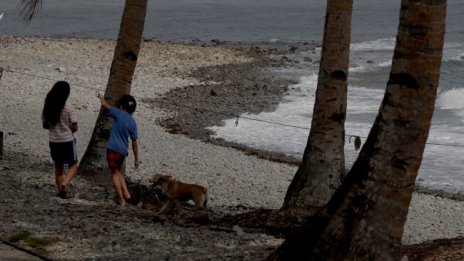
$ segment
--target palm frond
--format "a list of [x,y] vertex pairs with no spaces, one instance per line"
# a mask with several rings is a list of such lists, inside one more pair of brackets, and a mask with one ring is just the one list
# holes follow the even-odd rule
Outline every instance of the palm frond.
[[23,16],[23,20],[26,22],[32,21],[31,20],[37,11],[42,8],[42,0],[19,0],[18,8],[19,6],[21,9],[21,15]]

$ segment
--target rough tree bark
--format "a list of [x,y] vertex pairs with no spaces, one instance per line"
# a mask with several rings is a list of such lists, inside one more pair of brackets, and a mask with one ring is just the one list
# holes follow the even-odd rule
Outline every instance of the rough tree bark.
[[344,124],[346,116],[347,96],[347,83],[348,75],[352,8],[353,0],[328,0],[320,65],[316,95],[311,127],[302,162],[289,187],[284,202],[283,209],[307,209],[314,206],[319,207],[325,205],[341,183],[345,175],[345,159],[344,155],[345,133]]
[[377,117],[366,142],[353,166],[340,188],[336,192],[325,208],[314,216],[297,232],[290,236],[286,240],[268,259],[273,260],[399,260],[401,240],[410,202],[430,127],[439,79],[445,30],[446,0],[402,0],[399,25],[391,72],[384,97]]
[[[123,95],[130,94],[132,80],[136,65],[141,44],[147,7],[147,0],[126,0],[118,37],[106,90],[104,96],[110,105],[114,105]],[[96,180],[100,180],[101,174],[107,170],[106,163],[106,150],[105,146],[111,128],[112,122],[105,111],[100,110],[91,139],[78,169],[78,173],[88,178]],[[111,176],[106,176],[107,182],[111,184]]]

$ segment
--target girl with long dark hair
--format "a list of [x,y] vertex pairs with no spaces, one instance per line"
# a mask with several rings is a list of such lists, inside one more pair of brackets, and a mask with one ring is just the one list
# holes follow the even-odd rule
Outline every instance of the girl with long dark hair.
[[[71,181],[75,176],[77,169],[77,158],[76,141],[73,134],[78,130],[77,117],[75,112],[71,105],[67,103],[70,92],[70,85],[64,81],[57,81],[47,95],[45,99],[42,117],[43,127],[49,130],[49,143],[51,156],[55,164],[55,180],[58,191],[58,196],[64,199],[68,197],[66,190]],[[64,177],[64,165],[68,165],[66,176]]]

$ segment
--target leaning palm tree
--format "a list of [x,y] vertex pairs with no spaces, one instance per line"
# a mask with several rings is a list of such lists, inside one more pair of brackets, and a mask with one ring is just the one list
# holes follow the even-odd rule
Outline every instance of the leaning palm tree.
[[[141,44],[148,0],[126,0],[115,50],[105,93],[104,95],[110,105],[114,105],[117,100],[124,95],[130,93],[132,80],[136,65]],[[112,122],[105,111],[101,110],[98,116],[90,142],[79,166],[78,173],[85,175],[83,176],[94,178],[100,175],[102,171],[106,170],[105,163],[106,151],[105,144],[109,134]],[[42,0],[19,0],[22,7],[23,18],[28,21],[33,17],[35,13],[42,5]],[[109,176],[107,176],[108,182],[110,182]]]
[[288,189],[284,202],[283,209],[293,209],[306,210],[312,207],[321,207],[325,205],[341,183],[345,175],[345,159],[344,155],[345,133],[344,127],[347,103],[347,83],[348,75],[352,8],[353,0],[327,0],[326,17],[315,103],[313,110],[312,124],[302,162],[295,175]]
[[402,234],[414,188],[430,127],[438,86],[444,40],[446,11],[446,0],[401,0],[400,20],[391,71],[383,101],[369,135],[358,157],[341,186],[325,207],[314,216],[297,232],[289,237],[268,259],[273,260],[399,260]]
[[[123,95],[130,94],[132,80],[134,73],[142,40],[142,36],[144,27],[147,5],[147,0],[126,0],[118,38],[110,71],[108,82],[104,96],[110,105],[114,105]],[[94,178],[100,176],[102,171],[106,169],[105,164],[106,160],[106,150],[105,145],[111,128],[112,122],[104,110],[100,110],[90,142],[78,168],[78,173],[88,177]],[[109,176],[107,177],[109,183]]]
[[31,20],[34,16],[37,11],[42,8],[42,0],[20,0],[19,2],[19,6],[23,9],[21,9],[21,13],[23,17],[23,20],[27,22]]

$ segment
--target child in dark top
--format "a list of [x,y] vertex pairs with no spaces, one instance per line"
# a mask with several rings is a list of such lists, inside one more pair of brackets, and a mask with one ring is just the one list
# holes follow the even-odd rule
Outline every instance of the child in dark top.
[[[49,143],[51,156],[55,164],[55,180],[58,191],[58,196],[64,199],[68,197],[66,190],[71,181],[75,176],[77,169],[77,157],[76,142],[73,133],[77,131],[78,127],[76,114],[72,106],[67,102],[70,92],[70,85],[64,81],[58,81],[47,94],[42,113],[42,119],[43,127],[49,130]],[[63,179],[64,169],[64,165],[68,166],[66,177]]]
[[133,96],[125,95],[118,101],[119,108],[113,107],[108,104],[100,93],[96,95],[100,99],[102,107],[108,110],[108,114],[114,120],[108,141],[106,146],[107,150],[107,154],[108,166],[112,173],[112,179],[115,190],[120,202],[121,209],[125,207],[125,199],[130,199],[131,196],[128,190],[125,179],[120,170],[125,158],[128,154],[128,140],[130,136],[135,160],[135,168],[139,167],[137,138],[138,138],[136,121],[131,117],[136,108],[136,102]]

